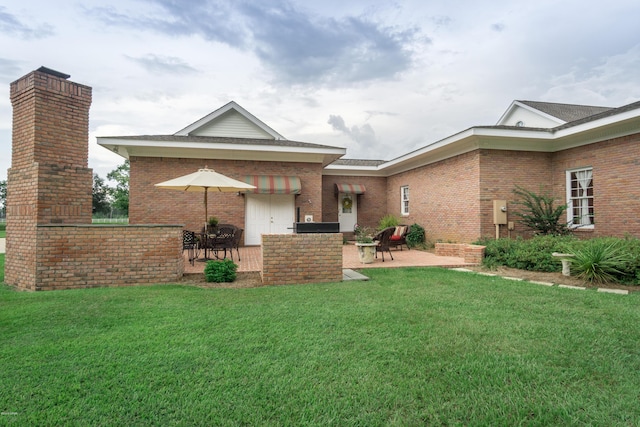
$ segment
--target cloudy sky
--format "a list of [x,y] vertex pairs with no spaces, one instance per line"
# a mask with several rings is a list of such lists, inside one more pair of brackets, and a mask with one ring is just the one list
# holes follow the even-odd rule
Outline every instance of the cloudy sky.
[[93,1],[8,0],[0,4],[0,179],[5,179],[11,156],[11,110],[8,84],[43,65],[70,75],[72,81],[94,87],[90,121],[90,166],[103,177],[124,160],[97,145],[94,137],[145,134],[172,134],[233,99],[288,139],[346,147],[348,158],[390,159],[475,125],[493,125],[514,99],[608,106],[619,106],[640,100],[640,3],[636,0],[585,1],[581,0],[492,1],[462,0],[372,0],[127,0]]

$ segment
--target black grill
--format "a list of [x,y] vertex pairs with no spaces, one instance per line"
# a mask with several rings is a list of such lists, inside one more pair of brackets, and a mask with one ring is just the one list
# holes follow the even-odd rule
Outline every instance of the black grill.
[[340,226],[339,222],[295,222],[293,226],[294,233],[340,233]]

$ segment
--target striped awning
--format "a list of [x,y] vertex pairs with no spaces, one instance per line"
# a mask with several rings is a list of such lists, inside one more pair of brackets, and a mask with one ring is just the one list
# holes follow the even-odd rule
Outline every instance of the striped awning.
[[255,186],[256,189],[247,191],[248,193],[265,194],[300,194],[301,190],[301,182],[299,178],[295,176],[265,175],[250,175],[245,177],[244,181]]
[[364,185],[362,184],[357,184],[340,183],[336,184],[337,191],[341,193],[356,194],[364,194],[366,190]]

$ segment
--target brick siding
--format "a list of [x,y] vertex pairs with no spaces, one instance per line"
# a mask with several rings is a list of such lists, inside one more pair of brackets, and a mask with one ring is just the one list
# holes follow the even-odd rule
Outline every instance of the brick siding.
[[[300,194],[295,197],[295,207],[300,209],[301,219],[306,215],[312,215],[316,218],[322,218],[322,165],[313,163],[245,161],[237,160],[214,160],[166,158],[131,157],[129,224],[184,224],[187,229],[198,231],[204,226],[204,194],[199,192],[183,192],[158,188],[155,184],[197,171],[205,166],[227,176],[242,181],[246,175],[275,175],[296,176],[300,178],[302,189]],[[208,191],[208,215],[217,217],[221,223],[230,223],[245,229],[245,197],[236,193],[219,193]]]
[[344,183],[363,184],[366,190],[365,193],[357,196],[357,223],[360,225],[373,228],[377,227],[380,219],[388,213],[387,206],[387,201],[385,196],[387,183],[386,177],[369,177],[335,176],[325,175],[322,180],[323,204],[322,217],[322,221],[327,222],[338,222],[338,195],[335,184]]
[[338,282],[342,280],[342,250],[343,238],[341,233],[310,233],[306,234],[262,234],[262,282],[266,285],[294,284],[324,282]]

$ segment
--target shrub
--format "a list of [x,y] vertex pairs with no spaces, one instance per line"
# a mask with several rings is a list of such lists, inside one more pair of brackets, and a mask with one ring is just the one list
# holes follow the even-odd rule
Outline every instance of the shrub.
[[223,282],[233,282],[236,278],[236,271],[238,266],[231,259],[226,259],[222,260],[216,260],[208,261],[205,267],[204,272],[206,282],[214,282],[218,283]]
[[554,206],[554,198],[546,194],[537,194],[518,186],[512,192],[521,198],[513,203],[522,206],[521,212],[514,212],[514,215],[520,218],[522,224],[534,230],[534,233],[538,235],[566,235],[570,231],[567,223],[561,221],[565,214],[567,207],[566,205]]
[[482,264],[489,268],[494,268],[501,266],[533,271],[556,272],[561,271],[561,263],[551,255],[554,252],[567,252],[576,238],[569,236],[539,236],[526,240],[520,237],[515,239],[496,239],[484,238],[475,243],[485,246],[485,257]]
[[636,282],[637,278],[637,262],[634,261],[634,256],[629,250],[630,246],[629,241],[611,238],[600,238],[591,240],[584,242],[573,251],[574,257],[570,258],[572,271],[578,276],[589,282],[595,283],[614,282]]
[[388,214],[379,220],[378,230],[382,230],[389,227],[395,227],[399,225],[400,221],[397,217],[392,214]]
[[425,231],[423,227],[415,223],[410,227],[410,229],[406,236],[407,247],[417,247],[425,242]]

